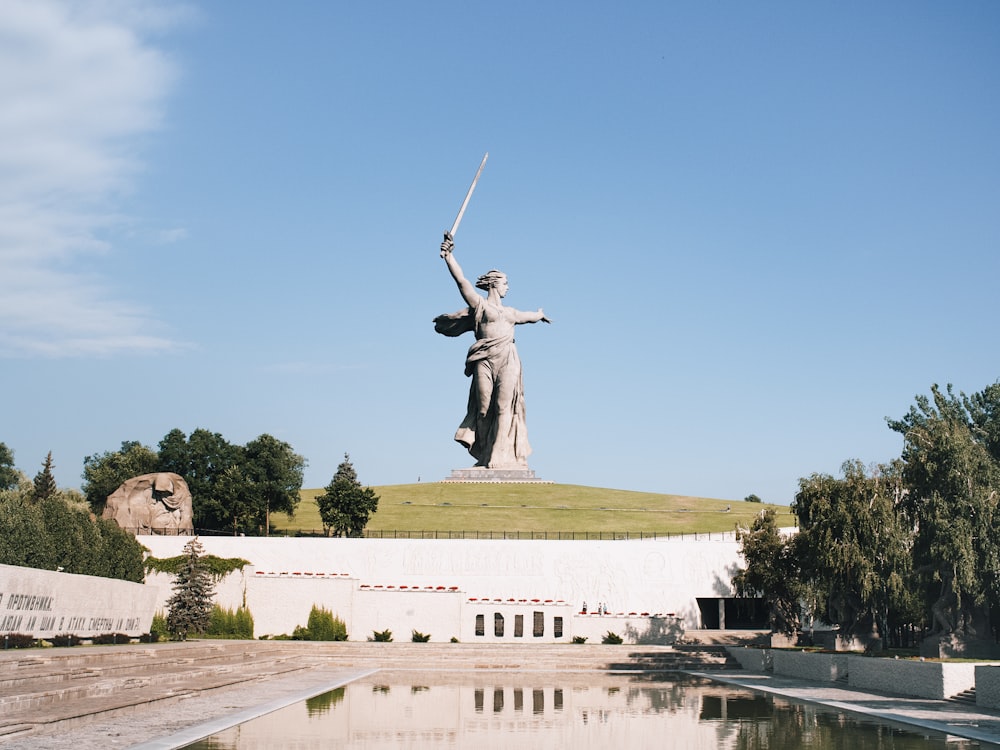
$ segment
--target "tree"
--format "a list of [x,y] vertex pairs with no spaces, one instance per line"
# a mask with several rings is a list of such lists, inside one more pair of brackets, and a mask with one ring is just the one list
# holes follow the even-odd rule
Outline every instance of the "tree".
[[85,511],[74,510],[58,496],[53,495],[36,501],[42,515],[46,533],[51,541],[52,549],[52,556],[47,567],[77,574],[94,574],[101,555],[101,540],[94,523]]
[[0,491],[9,490],[17,488],[19,481],[20,473],[15,469],[13,453],[6,444],[0,442]]
[[339,466],[330,484],[325,487],[325,493],[316,497],[325,533],[328,537],[332,531],[334,536],[361,537],[371,515],[376,512],[379,498],[370,487],[362,487],[348,455],[345,453],[344,460]]
[[214,497],[220,508],[227,516],[234,536],[243,533],[254,533],[259,527],[253,501],[253,488],[242,470],[239,466],[235,465],[228,468],[215,483]]
[[90,574],[140,583],[144,582],[145,576],[143,553],[144,549],[133,535],[119,527],[114,521],[96,518],[95,525],[101,540],[102,551],[99,557],[99,566]]
[[754,494],[750,494],[744,498],[744,502],[757,503],[762,503],[762,499],[758,495]]
[[186,558],[174,582],[173,593],[167,602],[167,628],[176,640],[186,640],[189,634],[204,633],[209,627],[213,605],[214,585],[210,573],[201,560],[203,548],[196,536],[182,548]]
[[34,499],[37,501],[45,500],[53,496],[58,490],[57,484],[52,472],[53,464],[51,451],[49,451],[46,458],[43,463],[43,468],[35,477],[33,481],[34,487]]
[[226,497],[233,498],[231,478],[223,479],[227,472],[235,466],[241,466],[245,460],[245,451],[241,446],[232,444],[221,435],[199,427],[187,439],[180,429],[172,429],[159,444],[159,470],[178,474],[184,478],[192,495],[193,503],[194,524],[196,528],[220,530],[233,527],[233,515],[224,498],[220,496],[220,482],[227,482]]
[[904,507],[916,529],[913,548],[914,566],[928,600],[933,633],[985,637],[989,629],[989,608],[1000,605],[1000,538],[996,526],[1000,496],[1000,385],[995,385],[970,397],[955,394],[950,384],[944,392],[935,384],[931,389],[931,397],[919,396],[907,414],[899,420],[888,420],[890,428],[904,435],[903,476],[908,489]]
[[31,500],[33,488],[25,479],[25,486],[20,490],[8,490],[0,500],[0,564],[53,570],[57,567],[55,553],[51,540],[47,532],[43,511]]
[[136,441],[123,441],[120,450],[87,457],[84,458],[83,490],[92,511],[98,516],[102,513],[108,497],[124,482],[131,478],[158,471],[159,467],[158,453]]
[[748,598],[763,597],[769,609],[769,622],[773,631],[791,634],[798,630],[800,622],[800,601],[803,590],[799,576],[799,566],[793,545],[782,534],[777,525],[774,509],[764,509],[749,528],[737,528],[737,539],[740,544],[740,550],[746,562],[746,568],[737,572],[733,577],[732,582],[738,596]]
[[809,584],[819,600],[818,613],[825,621],[838,626],[843,637],[877,635],[887,639],[893,624],[908,622],[913,613],[909,593],[911,582],[910,542],[912,530],[901,510],[905,493],[900,462],[874,467],[869,475],[859,460],[844,462],[842,480],[821,473],[799,480],[799,488],[792,507],[799,521],[800,531],[794,540],[803,582]]
[[249,492],[249,504],[257,525],[266,534],[269,529],[269,515],[273,512],[282,512],[293,515],[300,498],[305,459],[294,453],[290,445],[267,434],[263,434],[245,446],[245,458],[242,471],[246,478]]

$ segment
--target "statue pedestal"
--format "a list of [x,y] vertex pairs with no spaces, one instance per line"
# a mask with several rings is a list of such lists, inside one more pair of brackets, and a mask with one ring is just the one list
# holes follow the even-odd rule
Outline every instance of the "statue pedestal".
[[960,658],[986,660],[995,660],[1000,659],[1000,646],[990,638],[965,637],[955,634],[948,634],[926,637],[920,644],[920,657],[937,659]]
[[453,469],[450,476],[445,478],[443,482],[484,483],[553,483],[548,481],[537,478],[534,471],[529,469],[492,469],[481,467],[473,467],[462,469]]

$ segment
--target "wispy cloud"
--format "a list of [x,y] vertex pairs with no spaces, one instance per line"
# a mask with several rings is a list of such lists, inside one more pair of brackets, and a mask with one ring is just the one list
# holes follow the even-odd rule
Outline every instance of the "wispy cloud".
[[[142,137],[160,126],[165,99],[175,79],[175,65],[146,38],[176,22],[183,6],[136,1],[5,0],[0,11],[0,318],[0,356],[65,356],[110,354],[119,351],[158,351],[176,347],[141,300],[123,299],[109,279],[86,270],[87,261],[110,250],[101,234],[123,222],[116,207],[143,165],[139,153]],[[171,229],[163,237],[177,239],[183,230]]]

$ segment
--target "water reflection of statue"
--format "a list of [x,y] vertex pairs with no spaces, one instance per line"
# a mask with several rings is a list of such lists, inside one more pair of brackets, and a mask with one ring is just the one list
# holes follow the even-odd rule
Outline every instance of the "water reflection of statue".
[[[434,320],[436,332],[455,337],[471,330],[477,340],[468,350],[464,374],[472,378],[466,415],[455,435],[455,440],[464,445],[477,460],[476,466],[494,469],[527,468],[527,458],[531,451],[527,436],[521,364],[514,343],[514,327],[519,324],[550,321],[541,310],[526,312],[503,306],[502,301],[508,290],[507,277],[495,269],[480,277],[474,285],[466,279],[453,254],[454,242],[447,234],[441,246],[441,254],[468,308],[452,314],[439,316]],[[486,292],[485,298],[477,292],[477,288]]]
[[181,476],[174,473],[161,472],[139,476],[128,480],[109,496],[102,517],[113,520],[122,528],[137,534],[193,534],[192,498],[187,484]]

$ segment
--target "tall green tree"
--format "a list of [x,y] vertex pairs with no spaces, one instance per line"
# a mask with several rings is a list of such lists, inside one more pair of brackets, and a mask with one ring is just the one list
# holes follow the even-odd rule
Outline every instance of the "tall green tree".
[[267,434],[263,434],[245,446],[245,457],[242,470],[247,482],[251,508],[257,525],[266,534],[269,529],[269,513],[282,512],[293,515],[299,501],[305,463],[305,459],[293,451],[290,445]]
[[[188,437],[179,429],[172,429],[159,444],[159,471],[178,473],[187,483],[193,498],[194,524],[196,528],[219,530],[231,528],[233,522],[233,514],[220,492],[220,482],[233,467],[242,466],[245,461],[244,447],[230,443],[222,435],[203,428],[197,428]],[[232,497],[231,475],[225,480],[227,497]]]
[[137,441],[123,441],[120,450],[84,457],[83,490],[92,511],[99,516],[103,511],[108,497],[125,481],[134,477],[159,471],[159,458],[157,452]]
[[171,597],[167,600],[167,629],[176,640],[186,640],[189,635],[206,632],[209,626],[213,607],[214,584],[210,572],[202,560],[203,548],[198,538],[195,537],[182,548],[186,560],[176,576]]
[[349,455],[345,453],[344,460],[338,467],[332,480],[325,488],[325,492],[316,498],[325,534],[340,537],[361,537],[371,515],[377,511],[379,498],[371,488],[362,486],[350,461]]
[[903,418],[889,421],[889,427],[903,435],[903,477],[909,490],[904,505],[916,528],[913,550],[914,565],[928,600],[933,632],[984,637],[989,631],[989,608],[1000,606],[1000,534],[997,529],[1000,494],[1000,469],[996,453],[1000,443],[1000,386],[995,385],[970,397],[955,393],[950,385],[943,391],[935,384],[929,397],[921,395]]
[[49,451],[46,458],[43,463],[43,468],[35,477],[33,481],[34,489],[34,497],[36,501],[44,500],[53,496],[58,490],[56,481],[52,472],[53,464],[52,453]]
[[14,455],[10,448],[4,443],[0,441],[0,491],[15,489],[18,486],[20,474],[17,470],[14,463]]
[[255,533],[259,530],[258,515],[256,511],[253,487],[241,467],[234,465],[224,471],[215,483],[214,497],[222,512],[228,519],[228,526],[234,535]]
[[804,595],[798,562],[793,544],[778,528],[774,509],[764,509],[749,528],[738,528],[736,537],[747,566],[733,575],[732,584],[738,596],[746,598],[763,598],[769,610],[769,621],[772,631],[793,634],[800,628],[800,601]]
[[838,625],[842,636],[878,636],[887,638],[893,626],[909,622],[915,613],[909,593],[912,582],[911,547],[912,528],[902,510],[905,493],[900,462],[874,467],[869,474],[860,461],[852,460],[842,464],[842,479],[819,473],[801,480],[792,508],[798,518],[800,530],[794,541],[803,581],[811,587],[819,602],[817,614],[827,622]]

